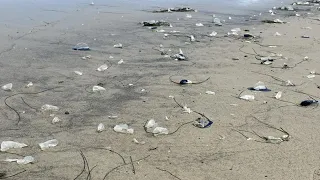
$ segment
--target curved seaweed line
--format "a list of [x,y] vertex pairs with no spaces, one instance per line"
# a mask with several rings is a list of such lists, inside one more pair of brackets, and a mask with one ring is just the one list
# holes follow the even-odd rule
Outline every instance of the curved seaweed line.
[[52,88],[44,90],[34,93],[17,93],[9,96],[5,98],[4,102],[7,107],[8,107],[15,112],[18,116],[18,121],[17,123],[18,125],[21,120],[21,117],[18,111],[8,104],[7,101],[8,99],[17,95],[19,95],[26,94],[24,95],[33,94],[37,94],[52,90],[60,87],[54,87],[56,88]]
[[[123,166],[131,164],[131,162],[130,163],[125,163],[117,166],[113,168],[105,174],[104,178],[102,179],[105,180],[108,175],[115,170]],[[137,162],[145,159],[149,157],[150,155],[146,156],[146,157],[133,161],[132,162]]]
[[0,179],[5,179],[13,177],[22,173],[26,172],[26,170],[22,170],[24,171],[21,171],[12,175],[6,176],[4,177],[0,177]]
[[82,171],[73,179],[75,180],[81,176],[85,170],[86,166],[86,162],[83,156],[82,150],[81,152],[80,150],[80,154],[83,160],[83,164],[84,164]]

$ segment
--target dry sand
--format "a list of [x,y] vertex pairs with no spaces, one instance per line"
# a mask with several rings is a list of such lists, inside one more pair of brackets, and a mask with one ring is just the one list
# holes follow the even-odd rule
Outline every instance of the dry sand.
[[[320,179],[320,163],[319,159],[320,151],[319,111],[310,107],[287,106],[292,104],[276,100],[272,98],[278,91],[283,91],[282,100],[298,103],[309,97],[292,91],[297,90],[316,95],[320,94],[316,84],[320,84],[318,75],[312,79],[305,77],[313,70],[319,70],[319,50],[320,28],[316,14],[310,15],[301,11],[302,17],[279,17],[290,24],[250,24],[253,20],[237,24],[237,17],[227,21],[223,27],[216,27],[211,23],[212,19],[208,14],[192,13],[193,19],[184,18],[186,13],[154,14],[147,12],[128,13],[124,11],[114,11],[110,14],[107,7],[90,7],[69,13],[61,20],[35,26],[31,33],[29,28],[24,28],[17,34],[10,26],[1,28],[1,36],[4,41],[0,48],[1,84],[13,83],[12,92],[0,91],[1,101],[1,122],[0,141],[9,140],[27,143],[28,147],[0,153],[0,160],[30,155],[37,159],[33,164],[21,165],[0,161],[0,171],[6,171],[8,176],[26,169],[25,172],[11,178],[36,180],[45,179],[73,179],[83,170],[83,160],[80,154],[80,149],[85,156],[92,171],[92,179],[103,179],[106,173],[124,162],[118,155],[102,148],[110,148],[124,157],[126,163],[130,163],[130,156],[135,160],[149,156],[145,159],[134,163],[136,174],[133,174],[131,164],[122,166],[109,174],[106,179],[137,179],[141,180],[172,179],[192,180],[223,179],[264,179],[285,180]],[[197,128],[190,124],[183,126],[174,134],[155,137],[145,132],[143,126],[147,120],[154,119],[172,132],[182,124],[199,118],[197,113],[185,114],[169,96],[175,96],[180,103],[186,104],[193,110],[203,113],[215,122],[211,127],[204,129]],[[162,28],[168,31],[179,30],[185,35],[193,34],[199,41],[188,44],[190,38],[181,36],[171,36],[163,40],[163,33],[158,33],[142,27],[137,22],[154,19],[164,19],[172,23],[173,28]],[[265,136],[282,136],[283,134],[253,119],[250,115],[254,115],[262,121],[284,129],[291,134],[290,141],[279,144],[261,143],[259,137],[251,133],[242,131],[247,136],[255,140],[248,140],[235,130],[253,131]],[[247,29],[255,36],[261,36],[260,45],[276,44],[276,48],[265,47],[239,39],[243,33],[235,37],[223,37],[227,32],[236,27]],[[245,91],[244,94],[254,94],[256,98],[252,103],[235,98],[242,90],[254,85],[257,81],[263,81],[273,91],[269,92],[255,92]],[[260,65],[253,55],[246,55],[238,49],[244,45],[242,50],[253,54],[253,47],[258,54],[269,55],[269,51],[281,54],[289,59],[279,58],[271,65]],[[158,48],[161,43],[166,50],[171,49],[170,54],[176,54],[181,47],[189,61],[177,61],[162,56],[154,48]],[[57,105],[60,109],[55,115],[63,121],[57,124],[50,124],[53,118],[39,109],[44,104]],[[176,81],[185,78],[195,81],[200,81],[210,77],[210,81],[197,85],[180,86],[169,81],[171,74]],[[59,88],[34,95],[18,95],[7,99],[7,103],[19,112],[21,120],[18,124],[18,115],[4,104],[5,98],[16,93],[32,93],[54,87]],[[113,132],[113,126],[121,123],[128,123],[135,131],[133,135]],[[290,80],[300,86],[292,87],[280,86],[278,82],[271,77],[251,72],[256,71],[278,77],[284,80]],[[60,141],[58,146],[42,152],[37,144],[54,138]],[[85,52],[72,50],[73,45],[85,41],[93,50]],[[307,55],[309,60],[289,69],[273,68],[282,67],[285,62],[291,67],[302,60]],[[92,86],[102,83],[105,92],[92,93]],[[110,68],[102,73],[95,70],[103,63],[112,64]],[[95,132],[99,123],[106,125],[106,130],[100,133]],[[218,32],[217,37],[202,36],[210,33],[214,30]],[[143,145],[133,143],[133,138],[147,142]],[[274,19],[278,17],[264,14],[262,19]],[[85,179],[89,175],[87,170],[77,179]],[[112,46],[118,43],[123,43],[123,49],[117,49]],[[31,80],[35,85],[30,88],[23,87]],[[22,102],[21,96],[31,106],[38,110],[32,109]],[[217,95],[207,95],[205,91],[214,91]],[[198,22],[204,23],[205,27],[195,27]],[[82,76],[75,75],[74,70],[83,72]],[[301,35],[309,35],[310,39],[302,39]],[[91,59],[80,59],[87,55],[92,55]],[[177,178],[157,168],[169,171]],[[112,115],[117,115],[117,119],[108,119]],[[125,60],[123,64],[116,64],[121,59]],[[277,31],[283,36],[273,36]],[[313,29],[302,29],[309,26]],[[238,61],[231,60],[237,57]]]

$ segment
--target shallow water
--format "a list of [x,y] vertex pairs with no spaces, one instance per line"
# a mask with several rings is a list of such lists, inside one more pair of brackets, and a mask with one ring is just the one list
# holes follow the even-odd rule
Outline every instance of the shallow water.
[[[164,8],[178,6],[190,6],[200,8],[200,10],[207,10],[222,12],[228,11],[251,10],[263,10],[275,6],[279,6],[283,4],[287,4],[293,2],[293,0],[281,0],[283,1],[275,0],[196,0],[198,1],[190,0],[122,0],[112,1],[98,0],[94,0],[95,6],[109,6],[125,8],[143,9],[147,9],[156,7],[160,7]],[[53,1],[45,0],[14,0],[16,1],[8,0],[2,0],[2,5],[0,9],[4,10],[7,9],[13,10],[13,11],[21,9],[26,10],[30,10],[34,8],[54,8],[65,9],[76,6],[81,7],[81,6],[90,4],[93,1],[83,0],[76,0],[72,1],[58,0]]]
[[[115,2],[109,2],[106,4],[114,5],[125,4],[129,4],[144,8],[161,6],[159,7],[171,7],[179,5],[190,5],[198,7],[200,7],[204,10],[225,11],[244,9],[251,9],[255,8],[257,10],[261,10],[269,7],[278,6],[282,4],[289,3],[293,1],[291,0],[286,0],[282,1],[276,0],[200,0],[196,1],[192,0],[141,0],[119,0]],[[99,1],[99,0],[94,2],[99,3],[103,3],[104,1],[103,0]]]
[[[275,6],[279,6],[291,3],[294,1],[292,0],[285,0],[281,1],[277,0],[196,0],[198,1],[190,0],[118,0],[114,1],[94,0],[94,5],[92,9],[98,10],[100,8],[107,9],[111,11],[131,11],[152,10],[162,8],[185,6],[194,8],[201,12],[208,14],[246,15],[257,14],[261,12],[265,12],[269,9]],[[45,0],[1,0],[0,13],[1,16],[0,24],[10,25],[10,24],[18,27],[22,27],[27,25],[35,19],[43,19],[47,21],[54,21],[60,19],[66,15],[80,9],[88,8],[89,4],[93,1],[89,0],[72,0],[74,1],[58,0],[53,1]]]

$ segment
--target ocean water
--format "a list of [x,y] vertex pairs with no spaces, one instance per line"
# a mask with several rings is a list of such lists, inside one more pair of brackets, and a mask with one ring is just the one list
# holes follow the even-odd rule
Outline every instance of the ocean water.
[[279,6],[283,4],[288,4],[294,2],[291,0],[236,0],[120,0],[108,2],[102,0],[98,0],[94,2],[97,3],[104,3],[112,5],[120,5],[129,4],[134,7],[148,8],[149,7],[172,7],[182,5],[187,5],[195,7],[200,7],[205,10],[217,10],[215,11],[222,10],[220,11],[228,10],[226,11],[235,10],[248,10],[252,9],[261,10],[275,6]]
[[184,6],[190,6],[199,8],[208,11],[208,10],[217,11],[254,10],[262,10],[267,9],[274,6],[279,6],[283,4],[288,4],[293,2],[293,0],[113,0],[74,0],[70,1],[66,0],[13,0],[1,0],[1,4],[0,9],[3,10],[8,9],[15,10],[19,10],[20,7],[27,11],[37,7],[43,8],[47,7],[54,8],[67,9],[71,7],[79,7],[90,4],[92,2],[94,2],[96,6],[104,6],[117,7],[137,9],[146,9],[158,7],[167,8],[167,7]]
[[194,8],[201,12],[208,14],[217,14],[242,15],[257,14],[261,12],[265,12],[275,6],[287,5],[293,2],[293,0],[92,0],[50,0],[1,0],[0,13],[1,18],[0,21],[0,25],[14,25],[18,27],[26,25],[35,20],[41,18],[47,21],[52,21],[60,19],[64,17],[68,14],[71,14],[78,9],[84,9],[90,7],[89,3],[94,2],[94,4],[91,8],[98,11],[99,8],[108,9],[114,11],[115,9],[123,11],[132,11],[153,10],[163,8],[186,6]]

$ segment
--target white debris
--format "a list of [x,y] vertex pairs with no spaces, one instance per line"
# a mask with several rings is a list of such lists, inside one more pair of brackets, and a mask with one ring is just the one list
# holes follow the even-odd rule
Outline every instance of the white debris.
[[4,152],[10,149],[15,149],[22,148],[27,146],[26,144],[12,141],[3,141],[1,144],[1,149],[0,149],[3,153]]
[[186,58],[183,53],[181,49],[179,49],[179,54],[176,54],[170,57],[175,58],[175,60],[186,60]]
[[8,83],[10,84],[3,85],[1,88],[6,91],[11,91],[13,84],[12,83]]
[[193,111],[191,109],[187,107],[187,105],[183,106],[184,111],[182,112],[189,113],[189,114]]
[[74,73],[80,76],[84,74],[83,73],[79,71],[74,71]]
[[269,56],[265,56],[267,57],[260,57],[261,62],[262,61],[266,61],[273,60],[273,58]]
[[118,48],[122,48],[124,46],[120,43],[117,44],[112,47]]
[[141,145],[145,144],[145,141],[140,141],[140,142],[135,138],[133,138],[133,142],[137,144],[141,144]]
[[212,37],[217,35],[217,32],[214,31],[210,34],[208,35]]
[[119,65],[124,63],[123,59],[121,59],[118,63]]
[[195,37],[192,35],[190,35],[190,41],[192,42],[196,41]]
[[244,95],[242,96],[241,96],[238,98],[249,101],[253,101],[255,99],[254,95]]
[[289,80],[286,81],[286,86],[296,86]]
[[302,29],[307,29],[311,30],[313,28],[309,27],[302,27]]
[[183,50],[182,52],[181,48],[179,48],[179,54],[183,55]]
[[237,35],[235,36],[240,35],[238,33],[242,30],[239,28],[233,28],[235,29],[231,29],[231,33],[229,32],[228,31],[228,35]]
[[201,23],[196,23],[196,26],[200,27],[205,26]]
[[90,55],[86,55],[88,56],[84,56],[80,59],[86,60],[87,59],[91,59],[92,56]]
[[284,141],[282,140],[284,139],[280,138],[271,136],[267,136],[269,137],[265,137],[267,138],[266,142],[274,144],[278,144]]
[[57,117],[54,117],[52,121],[52,124],[56,124],[55,123],[61,122],[61,119]]
[[262,61],[263,64],[268,65],[272,64],[274,62],[270,61]]
[[215,92],[211,91],[206,91],[206,94],[213,95],[215,95]]
[[213,23],[217,26],[222,26],[221,20],[218,18],[214,18]]
[[285,23],[283,21],[279,19],[275,19],[274,22],[277,23]]
[[54,139],[50,140],[49,140],[45,142],[41,143],[39,143],[40,148],[42,149],[40,150],[45,150],[50,148],[53,147],[57,146],[58,144],[58,140]]
[[101,132],[105,130],[105,128],[104,124],[100,123],[97,128],[97,132]]
[[132,134],[134,133],[134,129],[130,128],[129,127],[127,124],[118,124],[120,125],[116,125],[114,128],[114,131],[117,132],[121,133]]
[[155,127],[157,128],[153,129],[152,133],[156,136],[157,135],[163,135],[161,134],[166,135],[169,133],[169,132],[167,128],[159,127]]
[[277,93],[275,96],[276,99],[280,99],[282,95],[282,92],[280,91],[278,92]]
[[166,116],[165,117],[165,118],[168,122],[169,118]]
[[192,15],[190,14],[186,14],[186,18],[192,18]]
[[23,165],[28,164],[34,162],[34,158],[31,156],[27,156],[22,159],[7,159],[4,161],[9,162],[17,162],[19,164]]
[[228,19],[231,20],[233,18],[229,17]]
[[224,140],[226,137],[222,135],[219,135],[219,139],[222,140]]
[[93,90],[92,88],[93,92],[103,91],[107,91],[106,90],[104,87],[98,86],[93,86]]
[[311,74],[306,77],[310,79],[315,78],[315,75],[314,74]]
[[276,36],[280,36],[282,35],[278,32],[277,32],[273,35]]
[[156,30],[156,32],[164,33],[166,31],[162,29],[160,30]]
[[228,32],[227,35],[230,36],[228,35],[233,35],[237,36],[240,35],[236,32],[230,32],[232,33]]
[[97,71],[101,72],[107,70],[108,69],[108,65],[106,64],[105,64],[101,65],[101,66],[97,68]]
[[149,120],[144,126],[148,132],[150,132],[150,128],[152,131],[151,131],[155,136],[157,135],[164,134],[168,134],[169,132],[167,128],[160,127],[159,128],[158,123],[156,123],[154,119]]
[[257,91],[266,90],[267,88],[263,82],[260,81],[254,85],[253,89]]
[[309,58],[310,57],[306,56],[305,55],[304,60],[308,60]]
[[309,72],[311,73],[309,74],[314,74],[315,76],[316,72],[317,71],[313,70]]
[[110,60],[111,59],[115,58],[113,56],[109,56]]
[[230,30],[232,31],[230,32],[240,32],[242,30],[239,28],[235,28]]
[[159,125],[155,122],[155,120],[154,119],[150,119],[145,125],[145,128],[150,129],[148,128],[153,128]]
[[52,105],[46,104],[44,105],[40,108],[44,111],[59,111],[59,107]]
[[25,86],[28,88],[33,86],[33,84],[34,83],[30,82]]

